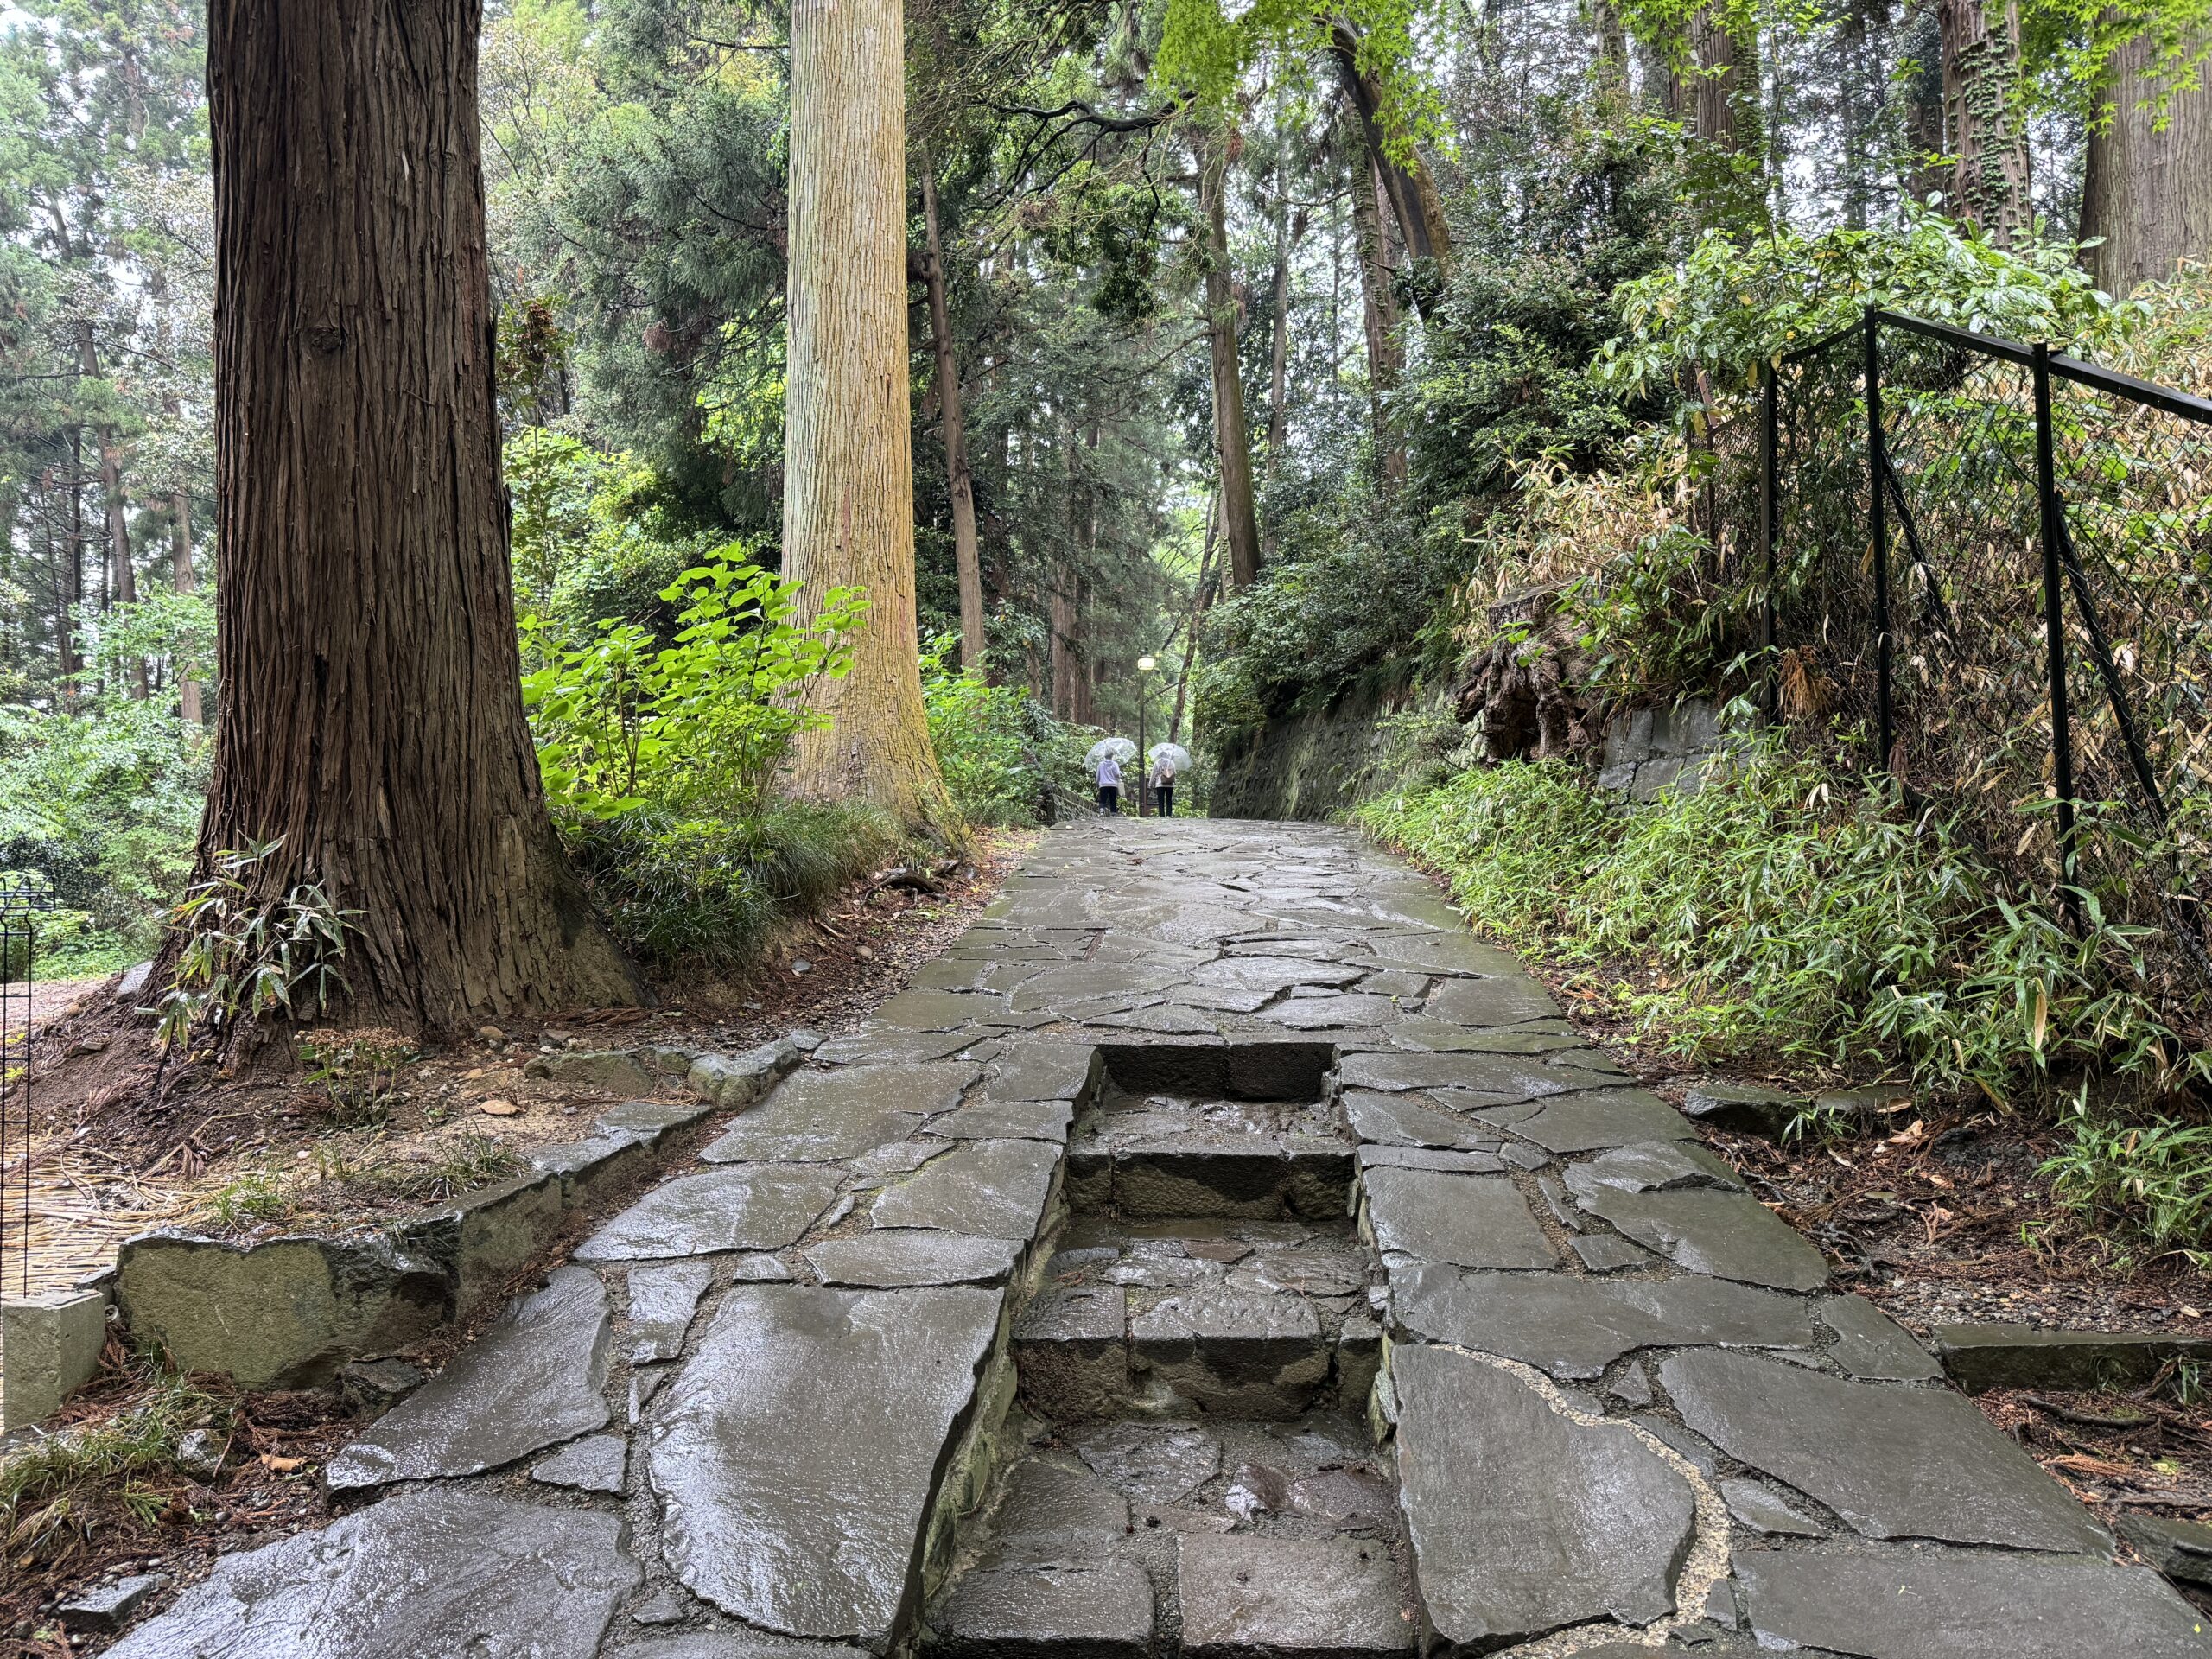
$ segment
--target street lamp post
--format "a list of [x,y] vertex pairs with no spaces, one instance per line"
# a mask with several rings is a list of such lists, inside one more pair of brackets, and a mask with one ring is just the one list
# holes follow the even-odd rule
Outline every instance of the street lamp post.
[[1157,666],[1156,658],[1147,655],[1138,658],[1136,665],[1140,673],[1139,688],[1140,739],[1138,796],[1140,818],[1149,816],[1148,692],[1148,677]]

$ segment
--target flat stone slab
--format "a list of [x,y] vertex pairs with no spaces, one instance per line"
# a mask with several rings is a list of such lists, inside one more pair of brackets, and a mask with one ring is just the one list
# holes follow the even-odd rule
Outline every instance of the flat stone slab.
[[1867,1537],[1916,1538],[2044,1550],[2097,1552],[2110,1548],[2106,1534],[2069,1494],[1965,1399],[1947,1390],[1847,1382],[1797,1367],[1733,1355],[1696,1352],[1671,1357],[1660,1366],[1661,1379],[1685,1424],[1738,1460],[1807,1493]]
[[1416,1100],[1371,1090],[1351,1090],[1343,1097],[1345,1112],[1353,1134],[1362,1141],[1402,1147],[1466,1150],[1494,1150],[1502,1137],[1492,1126],[1442,1111]]
[[1829,1276],[1826,1261],[1813,1245],[1750,1194],[1704,1188],[1637,1192],[1607,1185],[1589,1175],[1589,1166],[1576,1165],[1566,1171],[1567,1187],[1581,1207],[1689,1271],[1782,1289],[1808,1291],[1824,1287]]
[[1004,1282],[1027,1244],[1021,1240],[970,1236],[929,1229],[880,1228],[863,1236],[827,1240],[802,1252],[825,1284],[876,1288]]
[[1557,1263],[1557,1254],[1516,1189],[1503,1177],[1466,1176],[1427,1170],[1375,1168],[1365,1174],[1366,1210],[1378,1250],[1407,1254],[1417,1259],[1481,1268],[1548,1268]]
[[1071,1444],[1088,1467],[1131,1497],[1152,1503],[1171,1503],[1185,1497],[1219,1472],[1224,1454],[1220,1440],[1195,1427],[1117,1423],[1077,1435]]
[[962,1062],[855,1065],[798,1073],[786,1079],[768,1098],[705,1148],[702,1155],[707,1162],[827,1162],[848,1159],[911,1134],[922,1117],[957,1106],[965,1090],[982,1075],[980,1067]]
[[1815,1308],[1823,1322],[1837,1334],[1833,1356],[1853,1376],[1863,1381],[1930,1382],[1942,1376],[1942,1366],[1908,1332],[1864,1297],[1847,1294],[1821,1299]]
[[1414,1626],[1406,1617],[1389,1554],[1379,1543],[1352,1539],[1314,1540],[1238,1535],[1184,1535],[1177,1540],[1177,1582],[1182,1616],[1182,1652],[1190,1659],[1249,1659],[1255,1655],[1349,1659],[1359,1655],[1410,1654]]
[[219,1559],[207,1579],[184,1591],[172,1608],[106,1650],[116,1659],[594,1659],[619,1604],[640,1582],[641,1570],[623,1548],[623,1522],[614,1516],[496,1498],[465,1491],[431,1487],[399,1493],[321,1529]]
[[1567,1276],[1458,1271],[1440,1265],[1426,1265],[1393,1277],[1392,1312],[1403,1329],[1419,1337],[1465,1345],[1536,1366],[1558,1378],[1580,1381],[1593,1380],[1615,1361],[1638,1348],[1702,1345],[1811,1349],[1815,1338],[1806,1304],[1801,1299],[1725,1281],[1692,1278],[1653,1281],[1599,1281]]
[[[1502,976],[1484,979],[1455,979],[1437,988],[1427,999],[1422,1010],[1426,1014],[1456,1025],[1475,1027],[1511,1026],[1528,1020],[1559,1017],[1560,1010],[1543,987],[1518,969]],[[1402,961],[1416,953],[1411,941],[1397,941],[1391,945],[1389,955]],[[1480,959],[1491,968],[1503,965],[1492,957]]]
[[751,1625],[785,1634],[879,1646],[887,1640],[912,1587],[921,1533],[937,1491],[947,1444],[970,1411],[998,1322],[1001,1294],[971,1287],[857,1292],[793,1286],[735,1286],[725,1294],[696,1353],[656,1400],[649,1440],[650,1478],[664,1502],[664,1555],[693,1592]]
[[1025,1138],[1065,1144],[1069,1135],[1074,1116],[1072,1103],[1062,1101],[1027,1102],[986,1099],[933,1117],[927,1125],[930,1135],[950,1139],[988,1139]]
[[1062,1154],[1057,1147],[1031,1140],[966,1141],[887,1188],[876,1199],[870,1216],[876,1228],[923,1228],[983,1237],[1029,1239],[1036,1231]]
[[1480,1653],[1604,1618],[1643,1626],[1674,1611],[1674,1580],[1693,1540],[1695,1503],[1688,1482],[1624,1424],[1580,1424],[1557,1412],[1529,1384],[1503,1368],[1441,1347],[1400,1346],[1393,1355],[1402,1496],[1426,1618],[1441,1642]]
[[1266,1023],[1295,1030],[1320,1031],[1374,1026],[1395,1017],[1403,1010],[1389,997],[1359,993],[1316,996],[1297,996],[1260,1011],[1256,1017]]
[[1649,1266],[1656,1259],[1649,1252],[1627,1241],[1608,1235],[1580,1236],[1570,1241],[1572,1248],[1588,1272],[1600,1274]]
[[1605,1088],[1542,1102],[1537,1110],[1510,1123],[1513,1133],[1558,1155],[1669,1140],[1694,1140],[1695,1129],[1662,1099],[1637,1088]]
[[1827,1530],[1777,1493],[1757,1482],[1741,1479],[1723,1479],[1718,1488],[1732,1520],[1755,1531],[1767,1535],[1819,1538],[1827,1535]]
[[1022,1459],[1010,1472],[994,1522],[994,1546],[1003,1554],[1032,1559],[1067,1559],[1071,1553],[1096,1553],[1119,1542],[1130,1529],[1130,1506],[1127,1497],[1076,1459],[1045,1452]]
[[988,1066],[982,1092],[987,1099],[1011,1101],[1074,1101],[1088,1084],[1096,1052],[1094,1045],[1034,1038],[1023,1040]]
[[542,1484],[579,1491],[613,1494],[623,1491],[627,1465],[627,1443],[619,1435],[602,1434],[586,1437],[531,1468],[531,1478]]
[[2123,1516],[2119,1522],[2120,1532],[2146,1562],[2171,1580],[2202,1589],[2212,1587],[2212,1526],[2161,1516],[2138,1515]]
[[812,1165],[767,1165],[708,1171],[677,1178],[652,1191],[587,1239],[572,1255],[577,1262],[598,1262],[676,1258],[722,1251],[781,1249],[796,1242],[829,1207],[837,1193],[837,1172]]
[[1461,1173],[1493,1173],[1504,1172],[1510,1166],[1503,1157],[1487,1152],[1466,1152],[1383,1144],[1370,1144],[1360,1147],[1357,1161],[1361,1170],[1389,1167],[1440,1171]]
[[929,1615],[920,1652],[946,1659],[1007,1659],[1015,1655],[1057,1656],[1065,1659],[1148,1659],[1153,1651],[1154,1595],[1147,1574],[1135,1560],[1111,1558],[1068,1562],[1016,1561],[983,1567],[962,1576]]
[[700,1301],[711,1280],[712,1269],[705,1262],[683,1261],[633,1268],[627,1273],[628,1335],[632,1360],[638,1363],[664,1361],[677,1357]]
[[2052,1330],[1997,1324],[1942,1325],[1931,1329],[1931,1342],[1943,1369],[1969,1394],[2005,1388],[2033,1388],[2071,1391],[2143,1386],[2171,1363],[2212,1360],[2212,1342],[2158,1334]]
[[1631,1192],[1659,1192],[1694,1187],[1713,1187],[1733,1192],[1745,1191],[1741,1177],[1720,1159],[1694,1141],[1670,1140],[1619,1145],[1579,1166],[1586,1182]]
[[2002,1659],[2201,1659],[2212,1647],[2206,1619],[2151,1572],[2103,1561],[1923,1548],[1877,1549],[1828,1545],[1782,1551],[1740,1550],[1733,1559],[1751,1628],[1762,1648],[1798,1646],[1876,1659],[1946,1659],[1954,1655],[2002,1656]]
[[393,1482],[467,1475],[504,1465],[537,1450],[605,1426],[611,1414],[605,1399],[613,1323],[605,1287],[595,1274],[574,1267],[556,1269],[543,1289],[521,1300],[483,1337],[461,1351],[439,1376],[418,1389],[329,1461],[324,1477],[331,1491],[355,1490]]

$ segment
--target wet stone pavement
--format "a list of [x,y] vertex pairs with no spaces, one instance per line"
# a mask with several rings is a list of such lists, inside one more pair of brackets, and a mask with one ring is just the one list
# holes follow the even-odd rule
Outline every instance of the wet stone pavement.
[[683,1173],[613,1218],[480,1340],[328,1465],[352,1511],[322,1530],[236,1555],[111,1651],[116,1659],[813,1659],[869,1653],[964,1659],[1344,1659],[1391,1654],[1813,1653],[1887,1659],[2212,1655],[2202,1619],[1961,1397],[1907,1335],[1865,1301],[1829,1293],[1821,1256],[1755,1198],[1674,1110],[1580,1043],[1512,957],[1466,935],[1427,881],[1340,831],[1308,826],[1120,820],[1052,836],[984,920],[857,1033],[833,1039]]

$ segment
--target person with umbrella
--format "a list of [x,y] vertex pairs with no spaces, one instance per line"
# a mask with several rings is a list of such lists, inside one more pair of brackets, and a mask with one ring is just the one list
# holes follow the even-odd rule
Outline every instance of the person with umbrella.
[[1109,737],[1094,745],[1086,757],[1094,772],[1101,814],[1119,815],[1122,761],[1135,757],[1136,747],[1124,739]]
[[1152,766],[1148,779],[1159,816],[1167,817],[1173,817],[1174,786],[1179,772],[1189,766],[1189,753],[1179,746],[1170,742],[1155,746],[1152,753]]

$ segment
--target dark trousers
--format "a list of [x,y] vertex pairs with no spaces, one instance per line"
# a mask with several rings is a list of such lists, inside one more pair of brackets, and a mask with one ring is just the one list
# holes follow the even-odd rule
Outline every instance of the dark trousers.
[[1100,785],[1097,791],[1099,807],[1102,812],[1109,814],[1119,814],[1119,787],[1109,785]]
[[1174,785],[1167,785],[1156,788],[1155,794],[1158,814],[1163,817],[1172,817],[1173,814],[1173,804]]

